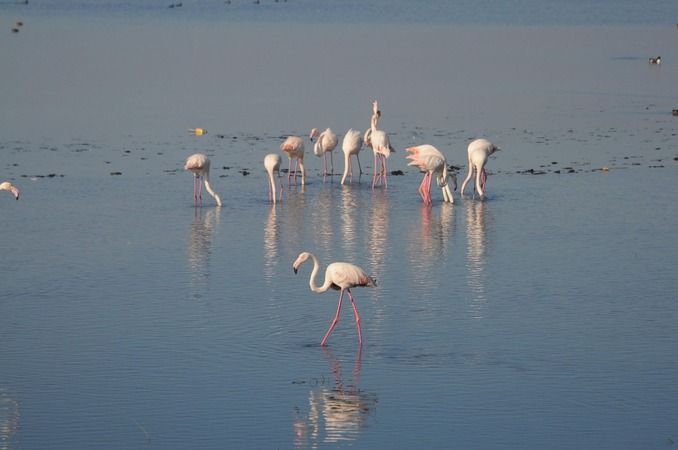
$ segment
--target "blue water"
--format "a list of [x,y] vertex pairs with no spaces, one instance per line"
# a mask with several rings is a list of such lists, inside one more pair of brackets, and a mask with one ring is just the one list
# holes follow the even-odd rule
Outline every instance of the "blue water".
[[[5,36],[1,43],[0,180],[11,179],[23,192],[19,201],[0,191],[0,449],[361,448],[663,449],[678,441],[676,336],[678,152],[676,144],[675,33],[669,3],[514,2],[489,7],[483,3],[387,2],[182,2],[180,9],[167,2],[31,2],[27,5],[0,3]],[[397,151],[389,160],[389,188],[371,189],[372,156],[366,148],[360,155],[365,174],[346,187],[318,175],[322,163],[307,149],[308,185],[287,190],[280,205],[268,204],[262,160],[289,134],[307,135],[311,127],[332,126],[341,136],[348,127],[367,127],[373,97],[381,99],[382,123]],[[438,146],[464,178],[466,144],[475,136],[486,136],[503,148],[489,160],[488,200],[455,194],[455,205],[444,205],[436,187],[431,208],[423,206],[416,190],[422,175],[406,166],[404,147],[426,142]],[[378,287],[354,289],[366,343],[359,352],[352,314],[347,304],[326,350],[318,345],[335,311],[338,293],[314,294],[308,288],[309,266],[294,274],[291,263],[302,250],[314,251],[323,264],[348,260],[378,279]],[[207,195],[203,207],[193,207],[191,176],[182,169],[185,158],[198,150],[212,158],[212,183],[225,205],[219,209]],[[660,53],[666,61],[659,68],[648,65],[647,57]],[[198,125],[210,131],[199,138],[187,132]],[[18,34],[8,31],[16,19],[25,22]],[[334,169],[344,168],[337,148]]]

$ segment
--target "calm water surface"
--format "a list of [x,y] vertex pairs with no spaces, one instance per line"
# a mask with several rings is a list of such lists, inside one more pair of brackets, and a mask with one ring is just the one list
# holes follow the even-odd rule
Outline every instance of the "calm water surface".
[[[56,2],[38,4],[19,34],[3,37],[0,58],[10,63],[0,86],[0,179],[11,179],[23,189],[20,201],[0,195],[3,265],[0,271],[0,449],[143,448],[551,448],[669,448],[678,439],[676,301],[678,167],[674,117],[675,29],[655,26],[572,26],[541,21],[539,25],[441,27],[381,25],[378,39],[368,26],[331,24],[325,36],[311,41],[305,32],[319,29],[308,23],[295,31],[281,24],[235,24],[225,29],[218,20],[194,17],[185,23],[143,16],[130,23],[113,18],[82,22],[77,14],[102,14],[69,2],[77,17],[52,17]],[[286,190],[281,204],[269,205],[261,160],[289,133],[306,134],[311,127],[331,126],[338,132],[367,126],[372,97],[382,98],[383,122],[397,149],[388,164],[405,175],[390,177],[388,189],[370,189],[371,155],[363,150],[361,162],[368,173],[347,186],[319,177],[320,161],[307,150],[308,185]],[[442,205],[440,190],[433,190],[434,206],[424,208],[416,191],[422,175],[406,167],[403,148],[429,142],[443,150],[452,164],[463,167],[468,139],[482,134],[503,147],[489,162],[488,201],[455,195],[455,205]],[[309,266],[294,275],[291,264],[301,250],[312,250],[322,262],[353,261],[379,280],[378,288],[353,290],[363,320],[364,348],[359,352],[351,309],[346,307],[326,350],[318,345],[336,309],[337,292],[314,294],[308,289]],[[213,184],[225,206],[193,208],[191,177],[181,169],[186,156],[198,150],[211,155]],[[667,59],[661,67],[649,67],[646,56],[656,53]],[[210,132],[198,139],[185,130],[204,125]],[[18,6],[1,5],[1,9],[19,17]],[[537,71],[531,63],[535,51],[543,60]],[[375,53],[381,67],[362,62]]]

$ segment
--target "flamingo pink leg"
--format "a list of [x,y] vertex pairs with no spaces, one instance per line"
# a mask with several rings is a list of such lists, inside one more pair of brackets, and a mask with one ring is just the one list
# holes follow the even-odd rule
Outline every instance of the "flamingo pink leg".
[[291,183],[292,167],[292,158],[290,157],[288,157],[289,164],[288,167],[288,187],[289,187]]
[[329,328],[326,333],[321,342],[321,346],[326,346],[326,342],[336,325],[339,320],[342,304],[344,292],[342,288],[340,295],[336,312],[335,316]]
[[386,157],[382,155],[382,170],[384,185],[384,187],[388,188],[387,177],[387,168]]
[[373,162],[374,167],[374,171],[372,187],[373,188],[375,187],[377,178],[377,153],[374,153],[374,164]]
[[480,179],[481,185],[480,185],[482,190],[484,191],[485,189],[487,178],[487,174],[485,169],[483,168],[482,170]]
[[361,323],[361,319],[356,306],[354,300],[350,291],[350,289],[347,290],[349,296],[354,313],[356,321],[356,325],[358,333],[359,340],[359,344],[362,348],[362,340]]

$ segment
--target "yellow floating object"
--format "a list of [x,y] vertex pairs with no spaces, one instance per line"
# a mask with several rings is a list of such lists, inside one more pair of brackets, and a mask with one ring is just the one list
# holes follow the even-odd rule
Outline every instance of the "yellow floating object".
[[197,136],[202,136],[203,134],[207,134],[207,130],[206,130],[202,128],[195,128],[193,129],[188,129],[190,130],[188,131]]

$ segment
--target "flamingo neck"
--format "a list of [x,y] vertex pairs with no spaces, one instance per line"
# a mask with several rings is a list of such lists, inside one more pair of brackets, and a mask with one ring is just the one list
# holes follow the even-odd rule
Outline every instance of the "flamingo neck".
[[276,184],[273,175],[273,171],[269,171],[268,175],[269,175],[270,182],[272,195],[272,199],[273,203],[276,203],[277,199],[276,190]]
[[309,285],[312,292],[318,293],[322,293],[328,290],[332,283],[326,276],[323,285],[319,287],[316,283],[316,278],[320,269],[320,265],[318,260],[314,254],[309,254],[313,262],[313,269],[310,276]]
[[220,198],[218,194],[211,188],[209,181],[209,175],[206,171],[203,175],[205,187],[208,192],[215,200],[218,206],[221,207],[222,203]]

